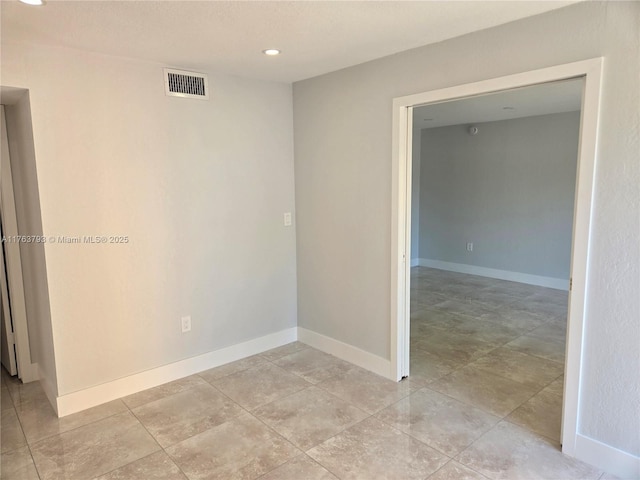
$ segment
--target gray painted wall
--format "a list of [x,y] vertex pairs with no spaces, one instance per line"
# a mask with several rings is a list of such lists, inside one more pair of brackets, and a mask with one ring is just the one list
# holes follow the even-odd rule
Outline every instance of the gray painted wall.
[[[421,130],[420,224],[420,258],[464,264],[562,279],[569,279],[572,228],[580,114],[576,112],[565,113],[474,124],[479,128],[479,133],[473,136],[468,134],[468,124]],[[473,252],[466,251],[466,242],[473,242]]]
[[391,176],[392,98],[601,56],[605,58],[603,78],[588,280],[579,422],[580,433],[638,456],[640,423],[640,355],[637,344],[640,338],[640,190],[640,164],[638,157],[640,86],[640,2],[583,2],[559,10],[402,53],[294,84],[295,174],[297,225],[298,325],[388,359],[390,354]]

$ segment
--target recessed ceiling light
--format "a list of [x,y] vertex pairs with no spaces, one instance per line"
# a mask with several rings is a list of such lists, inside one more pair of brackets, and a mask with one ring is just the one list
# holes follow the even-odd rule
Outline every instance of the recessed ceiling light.
[[281,52],[280,50],[276,49],[267,49],[262,52],[266,55],[271,56],[275,56],[280,54]]
[[29,5],[36,6],[41,6],[45,4],[44,0],[18,0],[22,3]]

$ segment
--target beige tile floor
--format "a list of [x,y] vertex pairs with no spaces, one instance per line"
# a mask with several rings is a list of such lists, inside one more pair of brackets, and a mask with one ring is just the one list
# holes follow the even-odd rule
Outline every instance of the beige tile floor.
[[258,479],[267,480],[390,479],[470,480],[483,479],[611,479],[595,468],[562,455],[559,450],[566,298],[563,292],[419,267],[412,270],[412,319],[411,378],[400,383],[392,382],[298,342],[96,407],[58,420],[38,384],[23,385],[2,372],[1,479],[123,479]]

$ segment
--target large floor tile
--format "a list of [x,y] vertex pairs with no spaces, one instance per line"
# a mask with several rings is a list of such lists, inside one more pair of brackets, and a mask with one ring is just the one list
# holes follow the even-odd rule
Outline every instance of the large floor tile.
[[421,306],[431,306],[442,303],[447,300],[447,297],[441,293],[430,290],[428,289],[412,290],[411,293],[412,308],[418,308]]
[[262,364],[269,361],[261,355],[254,355],[249,357],[242,359],[211,369],[199,373],[198,375],[208,382],[212,383],[222,378],[248,369]]
[[10,396],[9,391],[3,382],[1,386],[0,384],[0,396],[1,410],[3,411],[9,409],[14,409],[13,404]]
[[512,281],[492,278],[488,277],[483,277],[487,280],[487,284],[483,286],[483,290],[493,292],[502,292],[507,293],[521,299],[532,295],[532,293],[536,292],[538,287],[533,285]]
[[557,362],[533,356],[506,348],[499,348],[488,353],[471,364],[473,367],[505,377],[531,387],[543,388],[561,375],[564,370],[564,365]]
[[34,397],[29,400],[23,400],[18,404],[16,409],[24,430],[27,440],[31,443],[77,428],[108,417],[128,411],[122,400],[115,400],[62,418],[58,418],[47,398],[43,394],[39,397]]
[[146,430],[131,413],[127,412],[39,441],[31,446],[33,457],[42,480],[85,480],[101,475],[146,456],[160,449],[158,445]]
[[12,399],[12,401],[16,409],[19,410],[23,404],[29,405],[32,401],[37,401],[39,402],[43,400],[48,401],[46,396],[39,382],[32,382],[24,384],[15,377],[10,377],[6,382],[6,386]]
[[506,419],[512,423],[514,423],[527,429],[545,436],[560,443],[563,397],[554,393],[550,390],[544,389],[512,412]]
[[484,284],[476,285],[455,285],[445,291],[448,298],[462,302],[470,302],[479,303],[491,309],[513,303],[518,298],[506,291],[487,291],[482,288],[486,285]]
[[1,455],[0,472],[2,480],[40,480],[28,447],[25,446],[18,449]]
[[187,480],[187,478],[180,470],[164,451],[159,451],[148,456],[112,471],[112,472],[96,478],[95,480]]
[[558,446],[550,440],[507,422],[501,422],[457,457],[459,462],[479,472],[492,479],[501,480],[585,480],[598,479],[602,472],[582,462],[562,454]]
[[367,412],[372,414],[403,398],[423,386],[410,379],[399,382],[392,381],[362,369],[354,369],[319,384],[319,387]]
[[430,337],[439,335],[443,332],[443,328],[439,326],[429,322],[416,321],[412,321],[410,326],[411,344],[413,346],[417,345],[420,342],[422,342]]
[[568,293],[560,290],[562,297],[556,297],[551,291],[553,290],[548,288],[549,292],[541,293],[536,293],[518,301],[518,302],[514,304],[517,308],[528,311],[534,312],[538,314],[543,314],[550,317],[556,316],[560,316],[566,313],[568,306]]
[[443,467],[431,476],[430,476],[428,480],[485,480],[488,478],[474,471],[455,461],[452,460]]
[[410,317],[412,327],[415,325],[428,325],[442,329],[448,329],[450,324],[455,321],[456,315],[441,311],[432,307],[421,307],[414,310],[411,310]]
[[508,324],[502,324],[493,322],[480,318],[474,318],[463,315],[450,315],[449,318],[443,318],[442,324],[437,326],[452,333],[463,335],[472,336],[477,339],[495,345],[501,345],[513,340],[529,330],[521,328]]
[[374,418],[370,417],[347,430],[335,436],[309,451],[308,455],[332,472],[342,480],[372,480],[385,479],[422,480],[442,466],[449,459],[430,447]]
[[468,404],[473,405],[487,412],[500,417],[506,416],[531,397],[538,391],[538,387],[531,387],[509,379],[469,366],[467,366],[430,384],[429,388],[450,396]]
[[185,391],[198,385],[202,385],[206,383],[202,378],[196,375],[193,375],[180,379],[152,388],[122,398],[123,402],[131,409],[135,408],[147,403],[178,393]]
[[273,361],[284,356],[289,355],[296,352],[304,349],[309,348],[306,344],[296,341],[267,351],[261,354],[261,356],[270,361]]
[[472,317],[481,317],[485,315],[494,315],[496,311],[495,308],[482,303],[469,300],[470,301],[461,301],[453,299],[448,299],[440,303],[434,305],[434,308],[452,314],[463,314]]
[[515,303],[520,297],[517,292],[512,292],[506,289],[502,290],[495,290],[487,289],[486,286],[477,289],[467,296],[468,299],[474,300],[487,305],[493,308],[498,308],[505,305],[509,305]]
[[300,455],[278,467],[260,478],[260,480],[338,480],[336,477],[323,467],[306,455]]
[[203,381],[204,384],[146,404],[132,410],[139,420],[155,438],[161,446],[165,447],[179,442],[210,428],[223,423],[245,412],[242,408],[215,388]]
[[506,344],[504,347],[517,351],[564,364],[565,358],[565,353],[566,341],[556,338],[545,338],[528,334],[520,337]]
[[500,421],[500,418],[444,395],[425,388],[390,406],[378,413],[376,417],[449,456],[454,456],[465,448]]
[[494,349],[496,345],[484,341],[472,335],[459,334],[441,330],[423,338],[419,338],[415,346],[416,350],[422,350],[427,352],[440,358],[444,361],[450,362],[452,366],[459,366],[470,362],[480,357]]
[[517,309],[512,305],[501,305],[496,307],[494,311],[484,313],[481,317],[482,319],[503,325],[508,325],[526,331],[530,331],[540,326],[549,321],[553,317],[537,312]]
[[564,375],[562,375],[548,385],[545,389],[545,390],[556,394],[557,395],[563,396],[564,392]]
[[437,356],[416,348],[412,348],[410,352],[410,377],[412,380],[421,379],[427,384],[445,376],[464,364],[462,362],[458,364],[449,360],[445,360]]
[[367,417],[368,414],[346,402],[316,387],[311,387],[258,408],[253,413],[259,418],[299,448],[303,450],[307,450]]
[[281,465],[302,452],[254,417],[247,413],[237,418],[188,439],[167,449],[168,454],[187,476],[191,480],[218,479],[250,480],[255,479]]
[[0,435],[1,452],[3,453],[14,450],[19,449],[27,444],[24,434],[16,413],[14,409],[8,409],[1,412]]
[[538,337],[550,341],[554,341],[564,343],[566,340],[566,331],[567,329],[566,320],[562,322],[558,321],[551,321],[544,324],[529,332],[528,331],[528,335]]
[[295,375],[288,373],[283,369],[270,363],[266,363],[222,378],[214,382],[215,386],[232,399],[247,409],[254,409],[260,406],[296,392],[311,385],[310,383]]
[[278,366],[289,372],[299,376],[311,383],[316,384],[335,376],[343,373],[353,368],[353,364],[343,361],[332,355],[327,354],[313,348],[307,348],[286,356],[276,359],[273,363]]

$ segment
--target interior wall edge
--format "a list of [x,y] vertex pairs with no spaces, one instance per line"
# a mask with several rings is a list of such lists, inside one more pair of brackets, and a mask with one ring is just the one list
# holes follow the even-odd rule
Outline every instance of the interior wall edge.
[[298,340],[312,347],[351,363],[384,377],[395,381],[395,377],[392,374],[390,360],[381,357],[351,345],[302,327],[298,327]]

